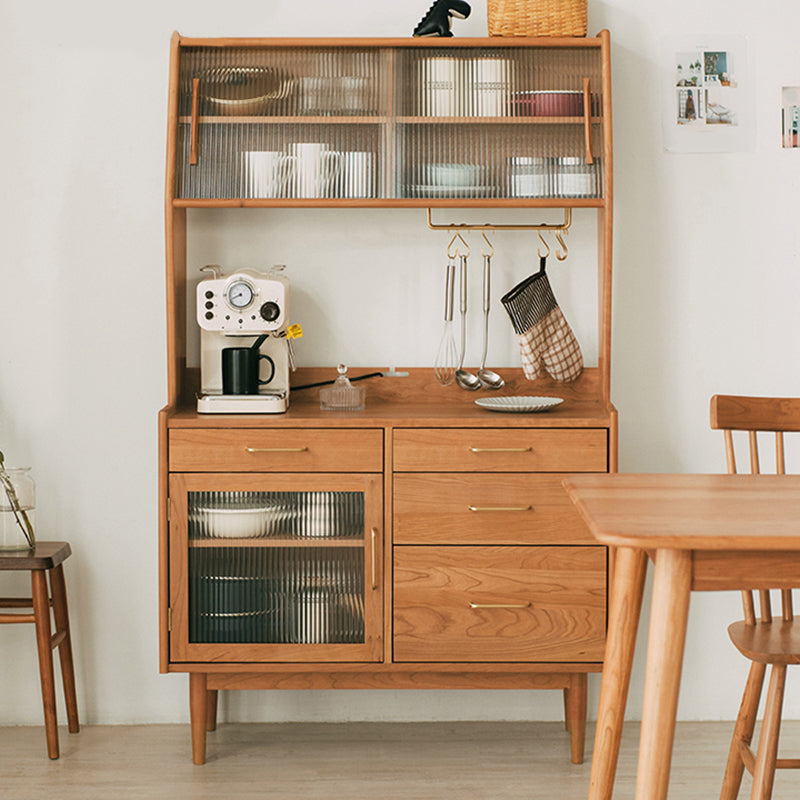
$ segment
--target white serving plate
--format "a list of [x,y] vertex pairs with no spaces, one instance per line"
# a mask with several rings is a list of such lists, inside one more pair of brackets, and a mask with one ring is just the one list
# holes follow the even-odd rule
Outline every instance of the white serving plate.
[[474,401],[477,405],[487,410],[510,413],[528,413],[546,411],[562,403],[564,398],[529,396],[502,396],[504,397],[482,398]]

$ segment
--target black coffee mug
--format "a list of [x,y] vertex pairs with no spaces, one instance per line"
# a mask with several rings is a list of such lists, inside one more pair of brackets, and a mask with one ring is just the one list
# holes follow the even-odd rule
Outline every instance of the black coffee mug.
[[[246,395],[259,393],[259,386],[270,383],[275,373],[275,365],[270,356],[260,353],[258,349],[251,347],[237,347],[222,349],[222,372],[223,394],[228,395]],[[266,360],[270,366],[269,376],[265,380],[259,379],[260,359]]]

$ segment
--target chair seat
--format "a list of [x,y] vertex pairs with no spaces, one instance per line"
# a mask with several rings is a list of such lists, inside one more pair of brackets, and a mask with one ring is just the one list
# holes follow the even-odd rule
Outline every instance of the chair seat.
[[759,623],[750,626],[743,621],[735,622],[728,627],[728,633],[735,647],[746,657],[752,661],[767,664],[800,664],[800,623],[793,621],[787,622],[778,618],[770,623]]
[[9,570],[49,570],[60,564],[71,555],[71,549],[68,542],[56,541],[37,541],[32,550],[0,552],[0,571]]

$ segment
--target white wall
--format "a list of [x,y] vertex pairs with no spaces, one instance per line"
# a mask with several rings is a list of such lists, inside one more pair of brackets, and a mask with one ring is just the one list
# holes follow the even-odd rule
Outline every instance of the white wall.
[[[162,722],[187,719],[187,679],[157,672],[157,493],[156,412],[165,402],[163,176],[169,38],[175,28],[187,35],[406,36],[428,8],[428,3],[309,0],[301,4],[272,0],[142,2],[128,6],[89,0],[45,3],[0,3],[2,136],[0,343],[0,445],[9,463],[33,466],[37,483],[39,537],[70,539],[75,554],[67,564],[82,716],[87,723]],[[799,395],[800,286],[796,211],[800,153],[779,149],[780,86],[800,84],[800,5],[785,2],[590,1],[590,34],[607,27],[612,33],[616,198],[613,397],[620,411],[622,471],[721,471],[720,437],[708,431],[708,399],[715,392]],[[429,365],[439,341],[443,235],[426,230],[423,212],[318,212],[242,213],[217,226],[200,212],[191,216],[198,238],[191,264],[289,264],[307,337],[298,350],[304,363]],[[748,34],[757,96],[755,149],[750,153],[673,155],[662,150],[659,94],[661,33]],[[225,698],[222,713],[230,719],[556,719],[562,714],[558,693],[464,692],[242,693]],[[733,653],[723,630],[739,610],[736,596],[712,595],[693,598],[680,715],[694,720],[734,717],[745,666]],[[41,723],[32,631],[5,627],[0,645],[0,723]],[[593,306],[579,285],[593,270],[593,216],[578,214],[569,259],[556,275],[557,293],[592,359]],[[495,295],[528,273],[532,241],[509,234],[495,237]],[[508,327],[495,303],[490,361],[499,366],[517,361]],[[471,19],[455,24],[457,35],[486,35],[486,9],[476,1]],[[638,716],[643,665],[638,657],[629,712]],[[254,238],[251,250],[234,234],[246,222]],[[798,691],[789,698],[789,716],[800,716]],[[592,679],[590,703],[596,703],[598,680]]]

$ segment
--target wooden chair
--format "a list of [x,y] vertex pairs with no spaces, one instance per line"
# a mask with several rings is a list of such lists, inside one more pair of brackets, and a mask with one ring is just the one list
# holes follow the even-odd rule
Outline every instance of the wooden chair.
[[[778,759],[777,754],[787,665],[800,663],[800,620],[794,619],[791,590],[781,590],[781,617],[773,617],[769,591],[761,589],[758,593],[760,608],[757,614],[752,590],[742,592],[745,619],[728,626],[729,636],[738,650],[752,662],[734,731],[721,792],[719,800],[736,800],[745,767],[753,776],[752,799],[764,800],[771,798],[776,768],[800,768],[800,759]],[[728,473],[737,473],[733,431],[747,431],[749,443],[750,471],[754,474],[761,473],[758,432],[774,432],[776,468],[777,474],[785,474],[784,432],[800,432],[800,398],[749,397],[718,395],[711,398],[711,428],[724,431]],[[756,754],[751,746],[767,665],[772,667],[765,703],[765,711]]]
[[[59,749],[52,649],[58,647],[67,713],[69,733],[79,733],[79,726],[66,590],[62,562],[72,553],[68,542],[37,542],[33,550],[16,552],[0,552],[0,571],[31,571],[32,597],[0,598],[0,608],[17,609],[10,613],[0,613],[0,624],[31,623],[35,625],[45,722],[48,756],[52,759],[59,758]],[[51,634],[50,606],[52,606],[56,632]],[[47,574],[50,578],[50,592],[48,592]],[[27,609],[32,609],[32,613],[23,613]]]

